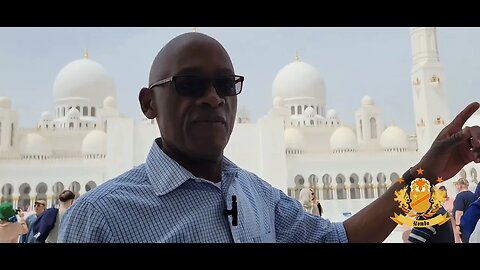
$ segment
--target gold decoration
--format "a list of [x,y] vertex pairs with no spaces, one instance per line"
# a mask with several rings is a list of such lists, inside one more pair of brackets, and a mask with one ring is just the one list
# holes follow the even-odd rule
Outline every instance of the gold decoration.
[[[417,178],[412,181],[410,185],[406,186],[399,190],[394,192],[395,196],[394,201],[399,203],[399,207],[406,215],[399,215],[395,213],[391,219],[401,225],[406,224],[413,227],[429,227],[438,224],[440,225],[446,222],[450,217],[446,214],[440,215],[436,215],[436,212],[441,208],[442,204],[446,199],[443,192],[435,186],[432,186],[428,180],[424,178]],[[423,174],[423,169],[419,169],[416,173]],[[438,177],[437,180],[442,179],[442,177]],[[400,177],[398,182],[401,183]]]
[[418,77],[413,81],[413,85],[415,86],[419,86],[420,84],[420,79],[419,81]]
[[90,59],[89,58],[88,48],[85,48],[84,54],[84,58],[86,59]]

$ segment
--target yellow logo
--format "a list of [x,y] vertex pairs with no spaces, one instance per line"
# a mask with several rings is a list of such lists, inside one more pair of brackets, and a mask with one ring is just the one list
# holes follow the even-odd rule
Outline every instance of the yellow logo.
[[[446,199],[443,192],[435,186],[431,186],[430,182],[424,178],[417,178],[411,182],[411,184],[395,192],[395,196],[394,200],[398,202],[405,215],[398,215],[394,212],[394,217],[390,218],[400,225],[405,224],[414,227],[429,227],[437,224],[440,225],[446,222],[450,217],[446,214],[440,215],[436,215],[436,213],[440,208]],[[436,180],[440,182],[444,180],[440,177]],[[423,174],[423,170],[419,169],[419,174]],[[399,178],[399,182],[403,182],[403,178]]]

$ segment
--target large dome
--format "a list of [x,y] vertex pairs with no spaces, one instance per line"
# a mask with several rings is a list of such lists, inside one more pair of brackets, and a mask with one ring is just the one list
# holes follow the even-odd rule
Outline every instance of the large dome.
[[356,136],[353,130],[347,127],[341,126],[343,127],[338,127],[332,134],[330,138],[330,146],[332,150],[337,151],[348,151],[346,152],[356,151],[358,146]]
[[385,129],[382,134],[380,140],[380,144],[383,149],[388,150],[401,151],[405,151],[408,147],[409,143],[407,134],[400,128],[397,126],[393,125]]
[[294,128],[287,128],[284,132],[284,136],[286,147],[287,149],[294,150],[303,150],[304,148],[304,137],[303,135],[298,129]]
[[53,153],[51,147],[45,137],[42,136],[36,133],[28,133],[23,139],[21,143],[20,149],[20,153],[23,155],[44,156],[49,156]]
[[105,154],[106,154],[106,152],[107,136],[105,132],[98,130],[93,130],[86,135],[82,142],[82,154],[86,155]]
[[321,100],[325,100],[325,88],[324,81],[317,69],[311,65],[300,61],[294,61],[281,69],[277,74],[273,82],[272,89],[272,98],[279,96],[285,99],[303,97],[313,97]]
[[103,105],[104,99],[109,96],[115,97],[116,93],[115,86],[112,78],[102,66],[96,62],[86,58],[74,61],[62,68],[56,77],[53,88],[53,93],[55,101],[60,101],[65,99],[76,98],[88,99],[90,104],[99,106]]

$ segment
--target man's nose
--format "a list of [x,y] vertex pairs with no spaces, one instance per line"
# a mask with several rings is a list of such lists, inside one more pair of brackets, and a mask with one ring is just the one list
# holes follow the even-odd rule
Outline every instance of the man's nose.
[[201,97],[196,100],[197,104],[205,104],[210,106],[214,108],[218,107],[225,103],[225,99],[219,96],[216,90],[212,84],[209,84],[208,88],[205,94]]

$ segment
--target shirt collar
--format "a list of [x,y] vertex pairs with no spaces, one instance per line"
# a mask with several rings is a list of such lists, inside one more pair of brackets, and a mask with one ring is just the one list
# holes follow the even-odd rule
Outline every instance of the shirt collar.
[[[196,177],[186,169],[168,156],[159,146],[155,139],[147,157],[146,164],[146,171],[149,181],[152,185],[155,193],[158,196],[164,195],[176,189],[186,181],[189,179],[201,179]],[[240,168],[231,161],[225,157],[223,157],[222,170],[222,176],[225,174],[235,174],[236,177]]]

